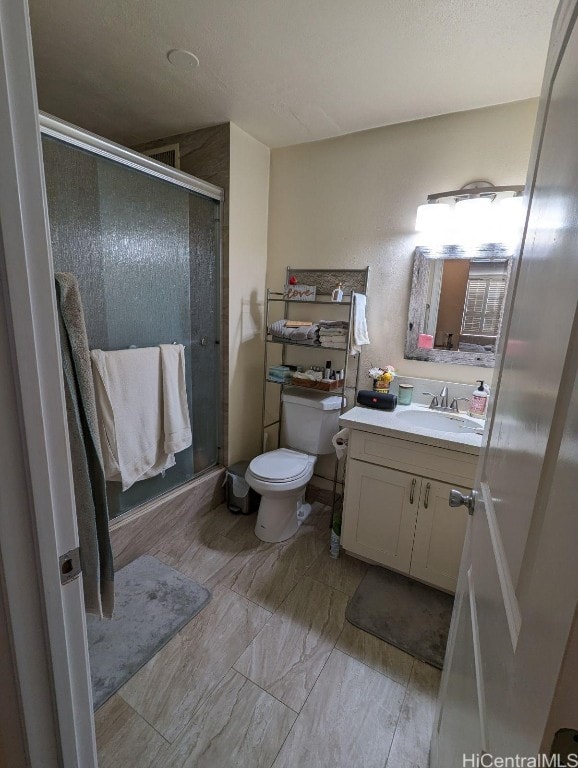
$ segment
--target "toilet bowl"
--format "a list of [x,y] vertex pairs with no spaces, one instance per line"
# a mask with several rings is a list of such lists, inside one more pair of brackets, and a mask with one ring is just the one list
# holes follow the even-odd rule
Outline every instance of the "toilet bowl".
[[286,540],[294,535],[310,510],[310,506],[304,502],[305,489],[313,474],[316,457],[289,449],[283,448],[257,456],[249,465],[245,477],[249,485],[262,496],[255,528],[256,536],[266,542],[278,542]]
[[245,475],[246,483],[261,495],[261,500],[255,528],[255,535],[264,541],[273,543],[283,541],[294,535],[311,510],[310,505],[304,502],[306,486],[312,477],[317,456],[334,452],[330,439],[338,430],[338,422],[342,401],[342,397],[316,392],[304,392],[296,388],[286,387],[282,394],[283,407],[282,416],[282,445],[288,446],[259,455],[251,461]]

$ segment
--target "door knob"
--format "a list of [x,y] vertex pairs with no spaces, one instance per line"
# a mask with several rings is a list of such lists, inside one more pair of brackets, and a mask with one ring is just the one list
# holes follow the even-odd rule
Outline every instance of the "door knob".
[[475,503],[476,492],[472,490],[470,495],[463,495],[458,489],[451,489],[449,496],[449,507],[459,507],[463,505],[467,508],[470,515],[473,515]]

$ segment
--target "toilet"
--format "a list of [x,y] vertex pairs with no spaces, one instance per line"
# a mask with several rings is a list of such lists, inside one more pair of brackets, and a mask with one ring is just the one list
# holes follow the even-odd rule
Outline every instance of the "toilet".
[[245,475],[246,483],[261,495],[261,499],[255,529],[256,536],[263,541],[272,543],[286,540],[296,533],[300,525],[310,512],[312,507],[304,501],[306,487],[313,474],[315,463],[318,455],[333,454],[332,438],[339,430],[338,422],[342,403],[342,397],[321,392],[309,392],[300,388],[286,387],[282,394],[281,444],[287,446],[259,455],[251,461]]

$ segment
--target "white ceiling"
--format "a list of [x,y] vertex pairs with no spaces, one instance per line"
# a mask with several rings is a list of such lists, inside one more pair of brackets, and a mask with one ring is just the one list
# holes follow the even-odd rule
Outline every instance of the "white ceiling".
[[[40,105],[42,110],[128,145],[230,120],[271,147],[310,141],[404,121],[538,96],[556,0],[29,0]],[[166,53],[175,47],[190,50],[198,56],[201,65],[194,71],[178,70],[167,61]]]

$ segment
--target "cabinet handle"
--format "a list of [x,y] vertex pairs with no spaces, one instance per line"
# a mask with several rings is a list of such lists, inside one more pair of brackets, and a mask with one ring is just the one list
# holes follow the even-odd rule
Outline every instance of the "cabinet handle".
[[431,485],[432,484],[428,482],[426,486],[426,490],[424,502],[424,508],[426,509],[428,508],[429,500],[429,494]]
[[413,478],[412,480],[410,494],[410,504],[414,504],[414,493],[416,485],[416,478]]

